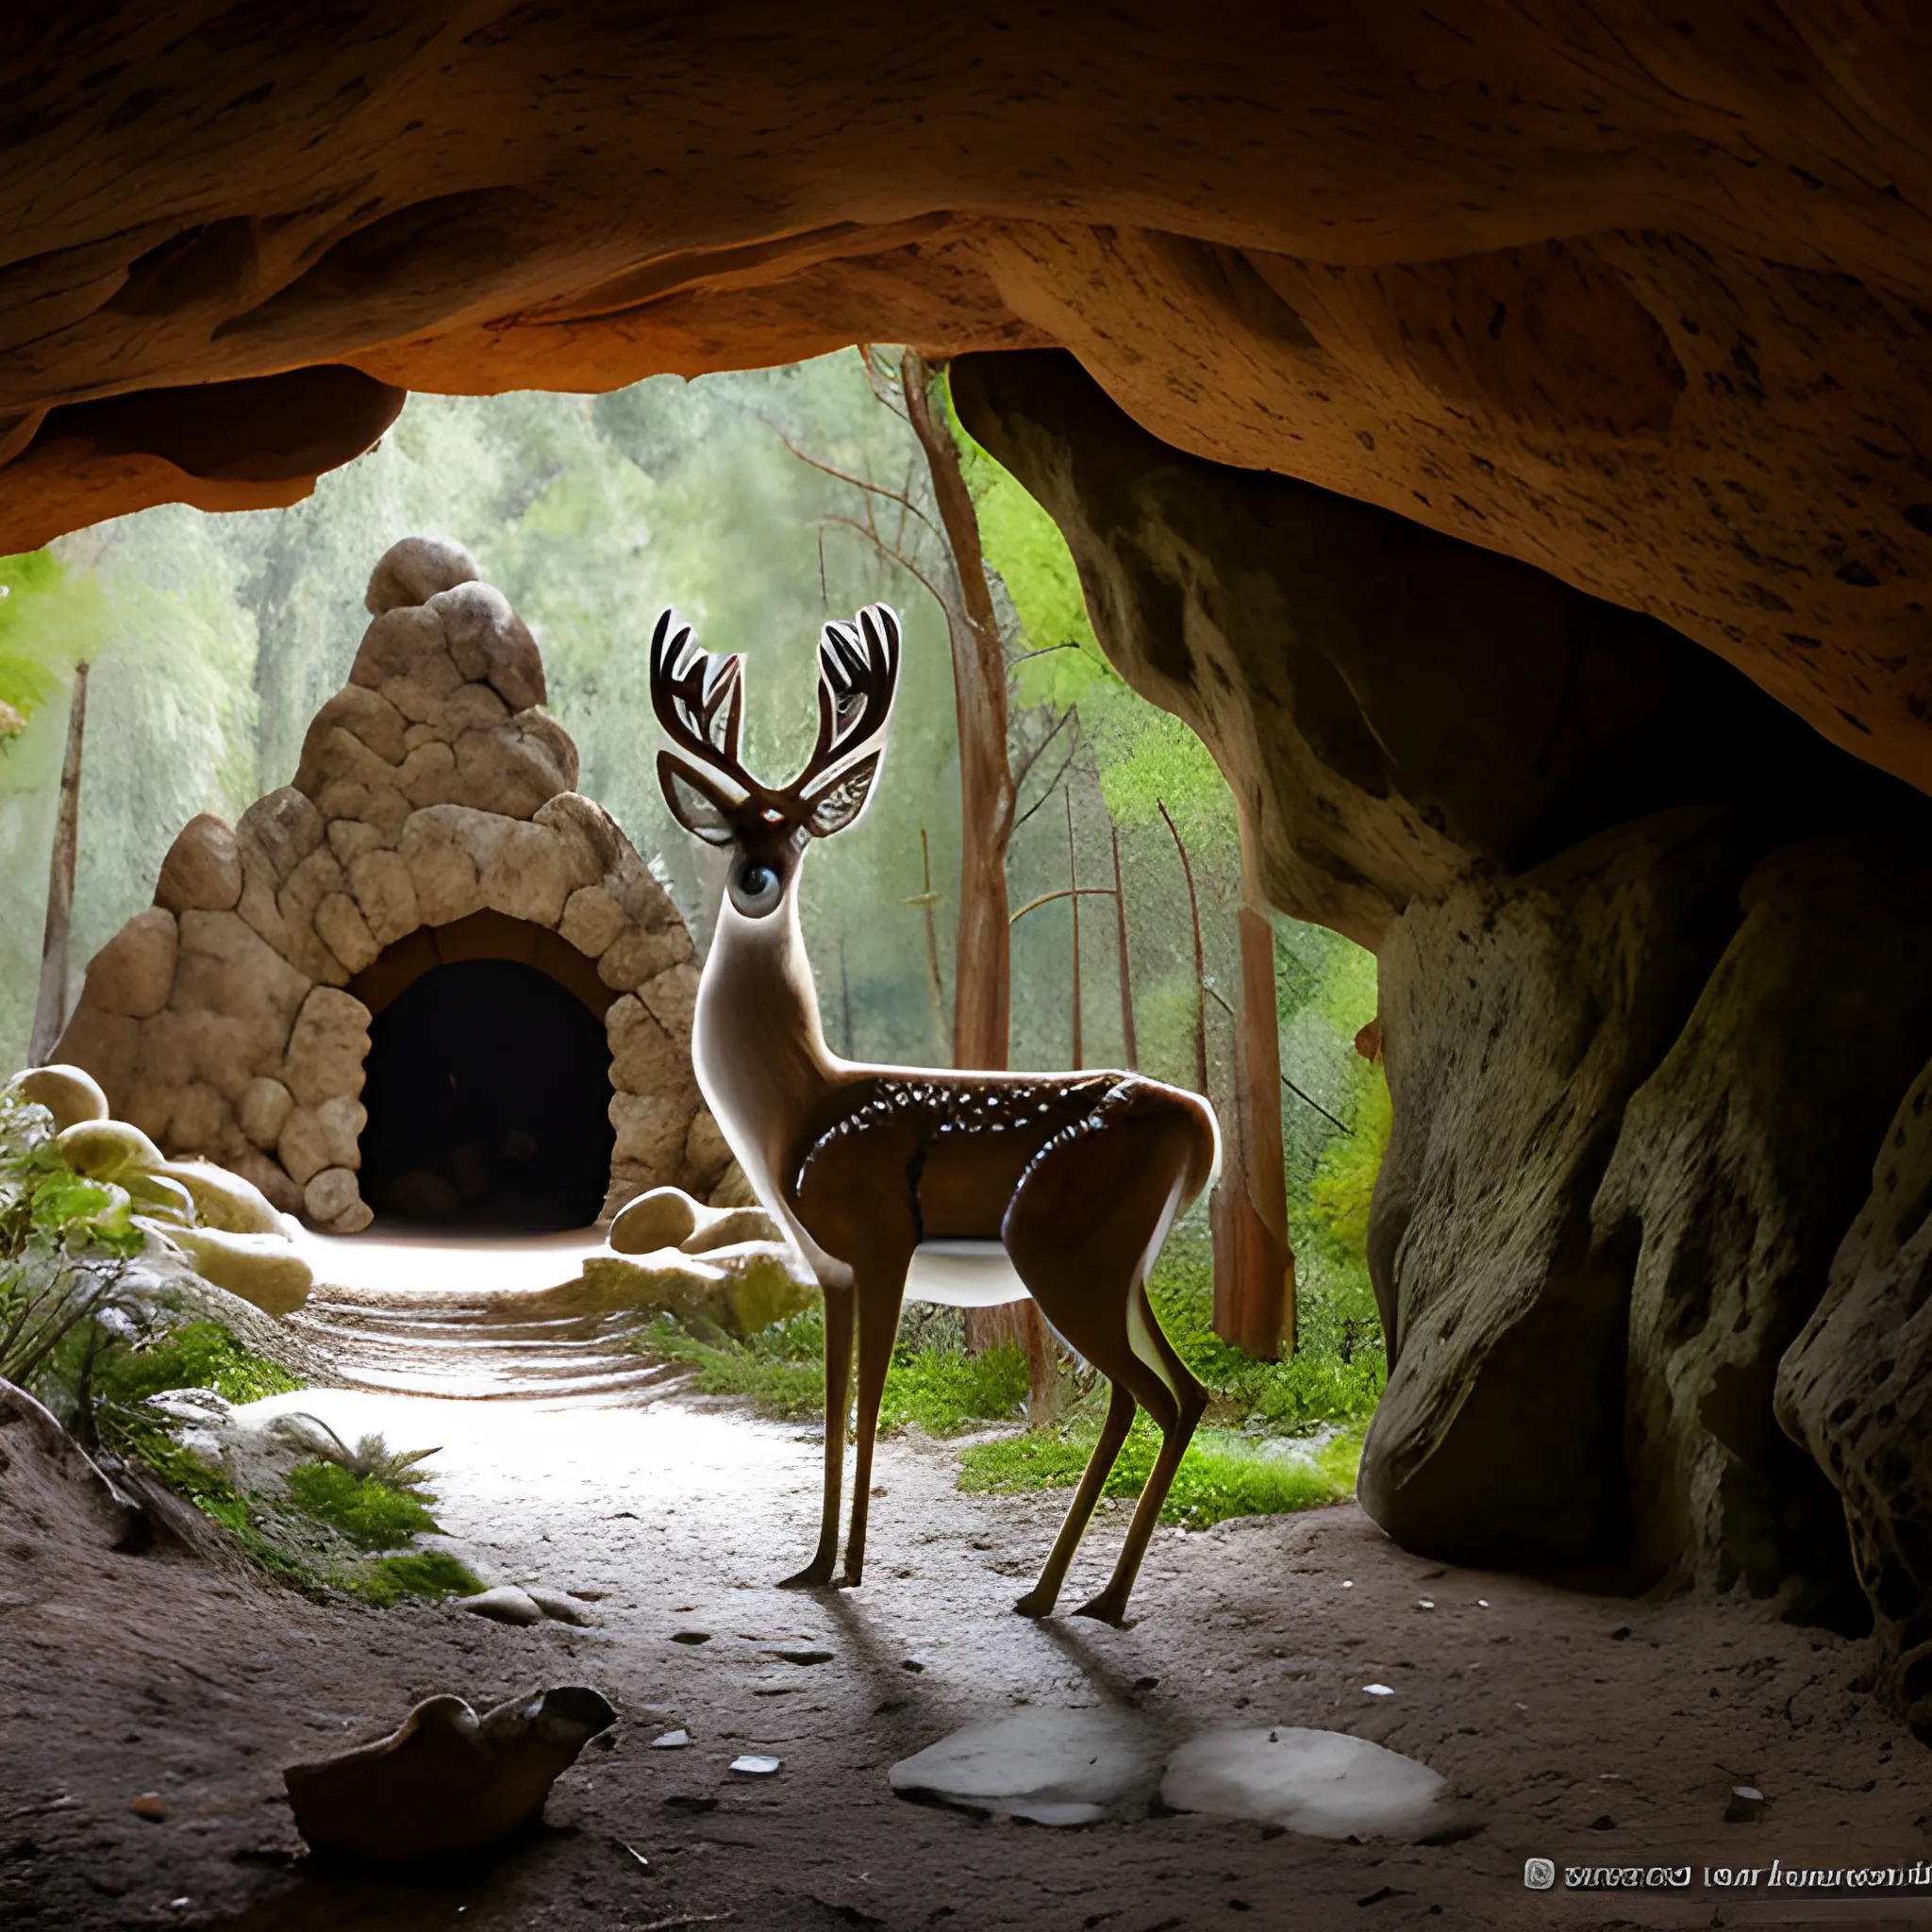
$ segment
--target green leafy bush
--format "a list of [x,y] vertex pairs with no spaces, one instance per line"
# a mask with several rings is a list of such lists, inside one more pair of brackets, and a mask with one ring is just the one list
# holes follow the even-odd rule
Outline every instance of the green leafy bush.
[[372,1476],[359,1476],[334,1462],[318,1459],[294,1465],[285,1480],[290,1500],[304,1513],[337,1529],[358,1548],[372,1551],[393,1550],[420,1533],[436,1531],[437,1524],[424,1500],[414,1493],[396,1489]]

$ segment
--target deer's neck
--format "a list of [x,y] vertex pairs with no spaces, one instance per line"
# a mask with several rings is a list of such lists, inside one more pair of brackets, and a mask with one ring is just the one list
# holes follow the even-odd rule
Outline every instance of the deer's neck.
[[767,1208],[781,1206],[785,1160],[811,1107],[831,1083],[833,1062],[822,1032],[816,992],[800,929],[795,890],[779,910],[764,920],[746,919],[724,898],[700,984],[693,1027],[693,1064],[704,1096],[747,1177]]

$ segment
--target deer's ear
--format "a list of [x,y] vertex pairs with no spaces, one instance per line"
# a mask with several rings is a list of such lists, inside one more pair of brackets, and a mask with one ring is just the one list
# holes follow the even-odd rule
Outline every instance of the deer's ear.
[[862,816],[880,766],[880,755],[874,752],[831,779],[822,789],[807,794],[802,802],[805,827],[813,837],[825,838],[851,827]]
[[722,846],[731,843],[735,836],[729,821],[727,805],[702,772],[667,751],[658,752],[658,774],[666,803],[674,817],[688,832],[708,844]]

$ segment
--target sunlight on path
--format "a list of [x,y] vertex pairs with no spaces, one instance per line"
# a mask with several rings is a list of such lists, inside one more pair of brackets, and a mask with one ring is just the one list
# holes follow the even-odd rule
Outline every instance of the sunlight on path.
[[571,1281],[580,1271],[582,1257],[604,1247],[602,1230],[592,1227],[543,1235],[424,1233],[387,1229],[379,1222],[368,1231],[352,1237],[332,1237],[305,1230],[300,1241],[320,1283],[399,1296],[483,1295],[542,1291]]

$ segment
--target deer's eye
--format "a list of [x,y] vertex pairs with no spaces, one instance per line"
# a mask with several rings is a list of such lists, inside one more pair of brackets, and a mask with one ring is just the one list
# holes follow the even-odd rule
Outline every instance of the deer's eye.
[[730,877],[729,889],[732,901],[739,911],[749,917],[762,917],[775,908],[782,895],[782,882],[775,869],[759,861],[752,860],[740,865]]

